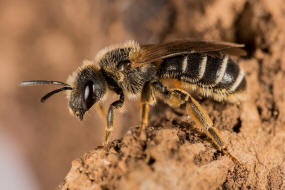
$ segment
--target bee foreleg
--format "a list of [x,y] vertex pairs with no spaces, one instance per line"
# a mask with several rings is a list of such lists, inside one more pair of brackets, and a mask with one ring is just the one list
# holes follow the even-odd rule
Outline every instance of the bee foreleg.
[[217,129],[213,126],[213,122],[212,121],[206,112],[198,102],[187,92],[180,89],[166,89],[168,88],[164,86],[158,81],[153,81],[152,85],[156,93],[164,99],[171,107],[178,108],[182,105],[185,104],[187,113],[194,121],[198,126],[204,129],[205,129],[207,135],[211,138],[213,143],[217,146],[217,148],[225,154],[229,156],[235,163],[239,163],[237,159],[229,153],[228,149],[227,148],[219,134]]
[[107,145],[109,141],[109,139],[112,133],[114,126],[113,122],[114,118],[114,110],[122,107],[124,103],[124,94],[122,93],[120,93],[120,99],[112,103],[109,107],[107,115],[107,127],[105,128],[104,139],[104,145]]

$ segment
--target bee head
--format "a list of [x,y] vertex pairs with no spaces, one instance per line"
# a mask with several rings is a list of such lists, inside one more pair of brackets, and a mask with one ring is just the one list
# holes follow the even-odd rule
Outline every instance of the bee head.
[[67,96],[69,100],[69,107],[72,114],[76,116],[81,120],[82,120],[85,113],[87,111],[97,102],[101,100],[104,95],[106,91],[106,86],[103,78],[102,77],[100,72],[91,64],[86,64],[88,65],[84,65],[76,71],[69,77],[68,82],[72,86],[72,90],[67,92]]
[[85,64],[72,74],[69,78],[67,83],[65,83],[58,81],[40,80],[24,81],[19,84],[22,86],[45,85],[46,84],[59,85],[63,87],[55,90],[48,93],[41,98],[41,102],[45,102],[48,98],[57,93],[63,91],[67,91],[67,97],[69,101],[68,105],[70,110],[72,114],[76,116],[81,120],[82,120],[85,113],[87,111],[97,102],[103,97],[106,91],[106,88],[104,80],[99,71],[89,61],[88,64]]

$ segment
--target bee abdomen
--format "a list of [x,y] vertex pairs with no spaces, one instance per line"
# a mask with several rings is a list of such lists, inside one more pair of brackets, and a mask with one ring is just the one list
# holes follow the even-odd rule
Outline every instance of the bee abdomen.
[[161,65],[159,71],[159,76],[162,78],[170,78],[179,79],[186,82],[195,83],[199,81],[204,75],[207,62],[207,57],[200,56],[202,55],[200,54],[190,54],[188,55],[178,56],[170,58],[165,59]]
[[213,93],[224,94],[229,94],[233,93],[237,91],[241,91],[245,90],[246,82],[244,77],[244,73],[243,69],[238,66],[236,62],[235,62],[227,55],[222,58],[208,56],[198,53],[194,53],[192,54],[184,55],[166,59],[163,62],[159,70],[159,76],[162,78],[171,78],[180,80],[180,81],[196,85],[199,88],[209,90]]
[[238,66],[236,62],[229,58],[226,69],[220,81],[214,86],[214,90],[217,91],[221,89],[225,89],[230,93],[234,93],[232,92],[243,90],[245,87],[246,83],[244,75],[244,70]]

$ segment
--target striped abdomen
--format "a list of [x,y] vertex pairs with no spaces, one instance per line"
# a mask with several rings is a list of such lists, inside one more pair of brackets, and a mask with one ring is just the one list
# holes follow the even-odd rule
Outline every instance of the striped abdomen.
[[199,91],[203,95],[212,97],[219,101],[224,100],[235,101],[240,97],[232,97],[235,95],[240,94],[245,91],[246,87],[246,81],[244,75],[244,70],[237,65],[229,56],[225,56],[222,58],[212,57],[197,53],[191,54],[165,59],[161,65],[159,71],[159,77],[162,79],[177,79],[182,82],[189,84],[188,86]]

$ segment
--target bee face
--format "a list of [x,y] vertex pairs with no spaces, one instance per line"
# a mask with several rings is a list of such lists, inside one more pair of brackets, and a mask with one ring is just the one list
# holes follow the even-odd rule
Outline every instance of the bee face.
[[77,74],[72,83],[72,91],[68,92],[69,103],[69,107],[72,113],[76,116],[81,120],[82,120],[85,113],[87,111],[97,102],[103,97],[106,91],[106,87],[102,78],[98,70],[91,65],[87,65],[89,66],[84,66]]

